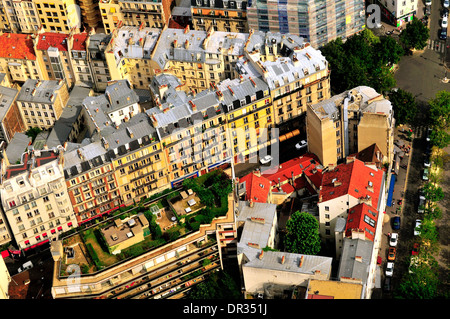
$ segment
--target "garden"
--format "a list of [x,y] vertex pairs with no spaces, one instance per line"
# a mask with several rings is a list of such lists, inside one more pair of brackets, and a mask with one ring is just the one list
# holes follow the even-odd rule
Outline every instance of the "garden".
[[[216,170],[197,178],[185,180],[183,186],[186,190],[192,189],[200,200],[202,208],[191,214],[185,215],[179,215],[169,202],[177,201],[181,197],[180,190],[163,192],[162,196],[152,196],[158,200],[148,199],[130,207],[121,207],[105,221],[101,222],[97,221],[93,226],[83,229],[77,228],[78,232],[63,239],[63,246],[65,251],[69,248],[77,247],[76,255],[82,259],[63,258],[60,270],[60,276],[68,276],[66,271],[69,264],[76,264],[80,267],[82,274],[91,274],[124,261],[138,256],[153,249],[175,240],[187,234],[198,230],[201,224],[209,224],[214,217],[223,216],[228,212],[228,195],[232,190],[232,183],[229,177],[221,170]],[[117,254],[111,254],[107,242],[102,233],[101,229],[111,226],[115,219],[125,220],[138,214],[143,214],[149,223],[148,231],[144,233],[144,239],[138,243],[122,250]]]

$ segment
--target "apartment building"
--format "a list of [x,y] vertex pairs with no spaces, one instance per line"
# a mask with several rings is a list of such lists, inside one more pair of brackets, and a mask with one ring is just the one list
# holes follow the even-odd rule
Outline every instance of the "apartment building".
[[5,73],[12,82],[23,84],[28,79],[43,79],[43,76],[37,60],[33,43],[33,39],[31,35],[25,34],[6,33],[0,35],[0,72]]
[[68,194],[63,171],[63,149],[52,151],[36,151],[30,150],[23,154],[21,164],[10,165],[5,156],[2,161],[2,182],[0,186],[0,191],[4,216],[5,215],[19,249],[27,250],[47,242],[52,238],[56,238],[57,234],[78,226]]
[[81,33],[75,34],[67,38],[68,44],[68,48],[70,52],[70,60],[72,68],[75,81],[75,85],[88,87],[92,87],[94,83],[93,77],[88,59],[87,48],[87,39],[89,34],[85,32]]
[[111,160],[101,142],[97,141],[84,146],[79,146],[75,149],[65,153],[64,172],[68,192],[78,224],[84,223],[92,219],[97,218],[118,208],[122,202],[120,197],[118,185]]
[[81,19],[80,8],[76,0],[54,0],[50,1],[46,0],[34,0],[41,24],[45,32],[55,32],[68,34],[72,31],[79,31],[81,27]]
[[207,31],[196,31],[187,29],[166,29],[162,31],[156,47],[151,56],[154,65],[155,73],[164,72],[169,72],[180,78],[183,83],[190,87],[192,92],[197,93],[205,89],[209,89],[212,83],[218,84],[219,82],[232,77],[234,66],[239,56],[244,55],[244,45],[248,38],[248,34],[242,33],[231,33],[216,31],[212,28]]
[[85,109],[85,117],[89,119],[88,124],[88,132],[90,136],[97,132],[108,126],[118,126],[123,122],[130,120],[136,114],[140,113],[140,107],[138,103],[139,99],[127,80],[120,80],[113,83],[106,87],[105,94],[86,98],[83,102]]
[[90,34],[86,41],[87,51],[87,59],[91,71],[94,84],[93,88],[97,91],[105,91],[107,84],[111,79],[107,62],[106,61],[105,51],[108,44],[111,38],[111,34]]
[[17,0],[2,0],[2,4],[5,9],[5,13],[10,24],[10,29],[12,32],[33,33],[37,32],[41,26],[40,21],[36,7],[34,1],[30,0],[19,1]]
[[69,89],[75,84],[76,79],[71,60],[68,43],[69,35],[62,33],[46,32],[41,34],[36,38],[35,49],[38,63],[41,67],[41,70],[44,80],[63,80]]
[[1,257],[0,264],[0,299],[9,299],[8,288],[11,281],[11,277],[4,261]]
[[17,97],[17,104],[26,127],[26,129],[33,127],[38,127],[44,130],[52,128],[56,120],[59,119],[69,98],[67,87],[63,81],[44,80],[43,81],[28,79],[22,87]]
[[79,5],[81,13],[81,20],[84,25],[90,28],[96,28],[102,20],[100,13],[99,2],[100,1],[90,0],[78,0],[77,3]]
[[244,33],[248,33],[247,14],[247,1],[239,0],[234,1],[224,0],[190,0],[191,4],[192,22],[194,30],[201,30],[205,31],[209,30],[211,26],[218,31]]
[[26,131],[26,127],[24,123],[16,102],[16,99],[19,93],[18,89],[1,86],[0,87],[0,141],[4,141],[9,144],[16,132],[22,132]]
[[289,0],[282,2],[275,0],[258,0],[251,3],[247,6],[247,16],[249,29],[260,31],[297,35],[303,38],[315,48],[319,48],[331,41],[339,37],[344,39],[364,29],[365,25],[365,3],[361,0],[356,1],[344,0],[333,1],[329,0],[318,1],[310,0],[305,1],[293,0]]
[[[198,231],[189,232],[167,243],[145,252],[134,258],[129,259],[92,274],[84,274],[75,285],[70,282],[70,278],[66,275],[61,275],[59,270],[64,261],[65,256],[64,249],[61,243],[56,243],[52,248],[52,253],[55,263],[53,275],[52,294],[55,299],[64,298],[74,298],[121,299],[125,298],[134,299],[141,299],[180,298],[186,296],[188,291],[195,285],[203,281],[208,274],[222,267],[223,253],[231,246],[236,244],[236,233],[233,196],[230,194],[228,198],[228,210],[227,215],[212,219],[211,224],[201,226]],[[204,259],[208,259],[212,262],[205,266]]]
[[[319,193],[319,229],[321,237],[326,243],[335,243],[336,247],[336,256],[339,256],[342,251],[342,238],[354,236],[374,241],[374,239],[381,230],[382,220],[384,210],[386,202],[385,193],[385,182],[386,176],[383,170],[376,169],[375,167],[366,165],[361,161],[354,158],[349,158],[347,162],[336,166],[330,166],[327,172],[324,173]],[[380,224],[377,229],[376,222]]]
[[141,113],[137,104],[138,98],[134,91],[129,87],[126,81],[119,81],[107,87],[107,92],[103,95],[88,97],[83,101],[86,123],[90,137],[101,142],[104,148],[108,150],[108,155],[111,159],[119,186],[119,193],[124,204],[128,205],[152,194],[160,192],[169,187],[169,180],[167,175],[165,157],[162,152],[162,146],[147,114]]
[[155,72],[152,67],[151,56],[162,30],[155,28],[123,27],[113,32],[112,37],[104,51],[111,79],[116,80],[128,79],[135,88],[142,89],[147,89]]
[[315,153],[325,166],[338,163],[348,155],[359,152],[376,143],[384,156],[383,163],[391,163],[393,159],[393,130],[395,126],[395,121],[391,103],[370,87],[361,86],[337,95],[316,104],[308,104],[307,119],[308,151]]
[[1,0],[0,2],[0,30],[3,31],[11,31],[11,28],[7,13],[5,9],[5,6],[3,2]]
[[188,101],[178,100],[171,107],[169,103],[162,104],[157,102],[157,106],[146,111],[152,122],[164,150],[163,154],[167,161],[168,177],[171,187],[179,186],[186,178],[199,176],[221,165],[228,165],[232,158],[232,151],[228,143],[225,118],[216,92],[204,91],[193,97],[188,96]]
[[238,74],[245,77],[249,74],[256,74],[263,77],[269,87],[274,111],[273,116],[274,124],[280,128],[280,134],[298,129],[304,133],[305,125],[306,105],[328,98],[330,94],[330,83],[328,63],[320,51],[313,48],[309,43],[305,43],[302,38],[294,35],[283,35],[279,33],[263,32],[250,32],[245,48],[245,55],[240,59],[236,68]]
[[405,27],[405,24],[411,21],[416,14],[418,9],[418,0],[377,0],[376,3],[380,5],[381,10],[381,14],[393,25],[397,27]]
[[218,84],[216,94],[219,98],[221,102],[221,108],[226,115],[227,129],[229,131],[230,145],[233,151],[234,162],[238,162],[249,161],[256,162],[260,150],[267,148],[276,137],[272,135],[271,129],[273,125],[272,102],[268,85],[262,78],[258,77],[245,79],[245,78],[231,80],[229,79],[223,81]]

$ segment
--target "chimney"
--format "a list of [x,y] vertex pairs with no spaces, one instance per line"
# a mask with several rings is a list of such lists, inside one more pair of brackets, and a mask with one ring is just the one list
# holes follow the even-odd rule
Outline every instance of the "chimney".
[[193,112],[196,112],[197,110],[197,108],[195,104],[191,101],[189,101],[189,103],[191,107]]
[[158,122],[154,114],[151,116],[152,123],[153,121],[153,126],[156,127],[158,126]]
[[343,185],[342,184],[342,182],[337,180],[336,178],[333,183],[333,186],[336,187]]
[[249,207],[253,208],[254,206],[253,200],[250,198],[249,203]]
[[264,255],[264,251],[262,249],[261,252],[258,257],[261,261],[262,260]]
[[185,43],[185,49],[188,49],[189,48],[189,44],[190,44],[189,40],[186,40]]
[[303,264],[304,258],[304,256],[301,256],[300,259],[299,264],[299,268],[301,268]]
[[355,261],[361,262],[362,264],[362,256],[355,256]]
[[103,145],[106,150],[109,148],[109,144],[107,140],[106,140],[103,136],[101,140]]
[[134,134],[130,128],[128,127],[127,126],[126,130],[130,138],[134,138]]
[[77,149],[77,153],[80,159],[83,160],[84,160],[84,157],[80,149]]
[[283,255],[281,259],[281,264],[284,264],[285,262],[285,256]]

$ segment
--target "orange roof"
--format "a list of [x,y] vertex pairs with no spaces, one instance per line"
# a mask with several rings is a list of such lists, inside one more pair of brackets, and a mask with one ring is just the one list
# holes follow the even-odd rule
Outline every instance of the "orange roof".
[[7,33],[0,35],[0,57],[3,58],[19,59],[30,60],[36,60],[36,57],[33,44],[33,40],[30,35],[24,34]]
[[250,200],[250,199],[254,202],[267,203],[269,193],[271,186],[270,181],[264,177],[259,176],[252,172],[252,173],[248,174],[239,180],[239,183],[245,183],[246,191],[246,200]]
[[72,50],[81,51],[86,51],[86,41],[88,37],[88,33],[84,32],[82,33],[81,33],[73,35],[73,41]]
[[375,208],[370,207],[364,203],[362,203],[355,206],[350,209],[348,214],[345,233],[347,237],[351,236],[352,231],[362,231],[365,233],[365,237],[373,242],[374,239],[378,217],[378,212]]
[[[319,196],[323,202],[348,194],[356,198],[370,198],[370,205],[377,210],[381,187],[383,172],[382,170],[375,170],[365,165],[362,161],[355,159],[353,162],[339,165],[323,174],[321,189]],[[333,183],[334,180],[337,184]]]
[[60,33],[45,32],[39,35],[39,38],[37,46],[37,50],[47,50],[51,47],[54,47],[61,51],[68,51],[67,42],[68,35]]

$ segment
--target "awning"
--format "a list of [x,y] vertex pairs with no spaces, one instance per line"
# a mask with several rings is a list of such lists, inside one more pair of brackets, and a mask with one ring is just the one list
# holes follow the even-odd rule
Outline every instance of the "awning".
[[3,258],[5,258],[9,256],[10,255],[8,251],[9,250],[5,250],[1,252],[2,259]]
[[394,188],[394,187],[396,180],[396,176],[395,174],[391,174],[391,178],[390,183],[388,196],[386,205],[390,207],[391,207]]

